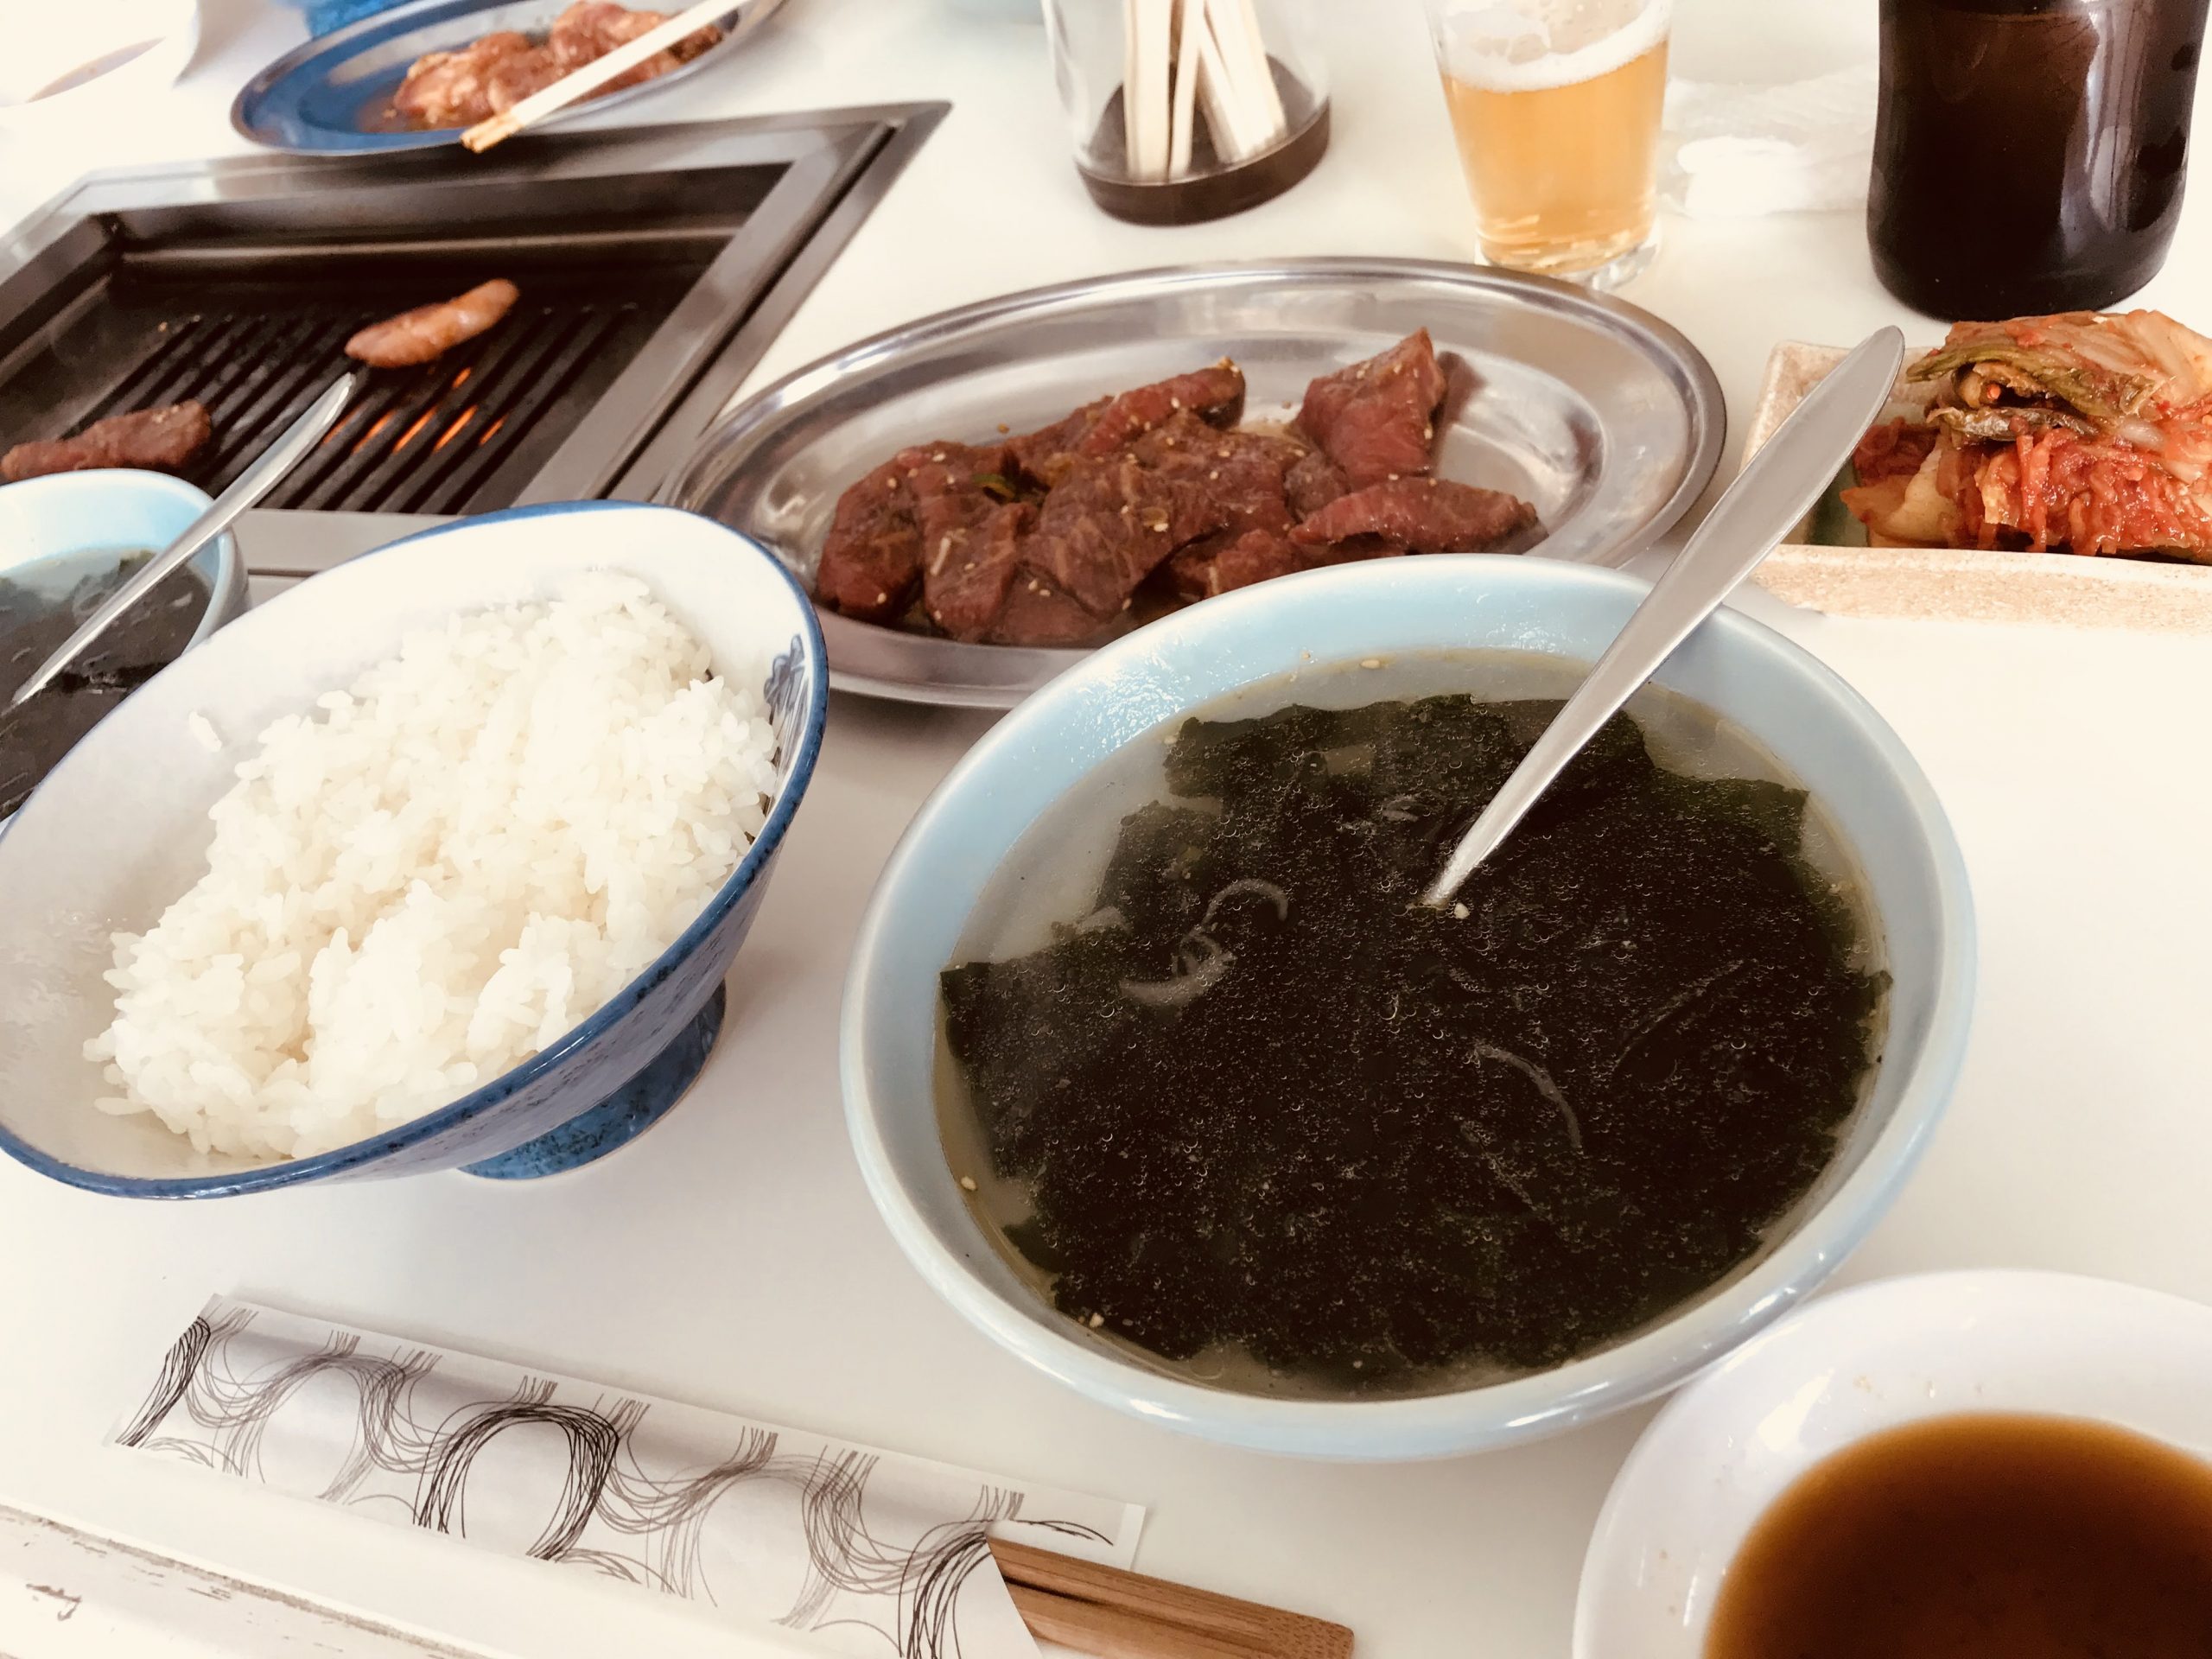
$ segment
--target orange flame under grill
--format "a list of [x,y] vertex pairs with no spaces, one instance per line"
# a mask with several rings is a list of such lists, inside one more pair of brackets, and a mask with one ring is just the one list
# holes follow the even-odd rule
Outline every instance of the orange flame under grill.
[[477,414],[479,406],[471,404],[451,423],[433,446],[433,454],[442,451],[454,440]]

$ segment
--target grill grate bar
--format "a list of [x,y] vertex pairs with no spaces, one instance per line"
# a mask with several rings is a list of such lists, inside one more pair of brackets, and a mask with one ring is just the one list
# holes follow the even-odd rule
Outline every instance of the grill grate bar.
[[343,505],[372,511],[385,505],[373,480],[397,475],[385,463],[413,459],[415,447],[443,394],[463,367],[470,372],[470,384],[475,384],[486,364],[511,360],[525,351],[547,326],[543,314],[524,320],[511,316],[497,330],[418,368],[372,377],[374,418],[351,423],[338,447],[343,453],[289,504],[316,511]]
[[212,422],[221,422],[223,411],[237,401],[233,392],[245,387],[256,366],[269,362],[282,346],[287,318],[275,317],[244,317],[207,346],[193,353],[191,361],[179,364],[180,379],[162,391],[158,401],[169,403],[194,397],[207,408]]
[[304,317],[293,320],[280,331],[266,360],[255,365],[234,391],[210,410],[216,436],[212,454],[201,463],[212,490],[225,487],[297,416],[330,379],[322,366],[345,336],[344,325],[334,320]]
[[[434,473],[400,477],[405,489],[404,506],[397,493],[388,505],[397,510],[416,512],[437,510],[431,505],[441,499],[470,499],[485,479],[497,470],[547,410],[559,406],[579,372],[622,322],[628,307],[588,313],[564,329],[552,331],[553,350],[505,375],[495,390],[488,385],[480,395],[474,442],[464,432],[447,446],[452,458]],[[519,386],[510,401],[510,387]]]
[[[559,293],[523,306],[483,336],[418,367],[366,371],[363,385],[331,433],[268,494],[264,505],[297,510],[452,513],[486,505],[481,493],[509,464],[544,446],[547,423],[563,425],[653,327],[659,314],[632,295],[620,300]],[[340,372],[362,370],[343,350],[354,330],[391,312],[353,296],[335,301],[321,295],[267,308],[153,314],[105,392],[73,429],[110,415],[197,399],[208,409],[214,439],[183,474],[213,493],[229,486]]]
[[340,480],[359,455],[385,432],[397,416],[409,386],[402,379],[381,383],[372,377],[365,391],[356,398],[335,426],[264,504],[270,507],[336,507]]
[[256,336],[264,326],[263,319],[243,317],[225,320],[199,336],[193,349],[172,352],[161,376],[147,391],[147,406],[171,404],[199,397],[209,390],[209,381],[224,382],[251,353]]
[[556,313],[544,312],[528,320],[524,327],[486,337],[482,350],[454,372],[435,378],[430,395],[410,404],[407,424],[399,428],[391,444],[378,446],[383,459],[359,480],[357,493],[382,509],[397,510],[399,495],[409,485],[427,482],[416,493],[427,500],[442,494],[434,487],[463,459],[456,446],[467,441],[454,429],[465,415],[480,439],[495,420],[510,412],[510,390],[518,380],[526,380],[563,321]]
[[220,351],[223,343],[241,332],[242,320],[232,318],[207,319],[197,316],[176,320],[159,337],[153,350],[84,416],[79,429],[112,415],[177,402],[188,395],[200,355],[209,351]]
[[71,430],[71,435],[111,414],[144,405],[138,389],[159,374],[167,358],[188,337],[200,330],[201,320],[194,316],[169,321],[151,339],[145,352]]

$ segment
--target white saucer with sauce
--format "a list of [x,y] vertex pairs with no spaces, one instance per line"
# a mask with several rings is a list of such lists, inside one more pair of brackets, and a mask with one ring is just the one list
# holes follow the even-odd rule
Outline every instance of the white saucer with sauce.
[[1653,1421],[1626,1461],[1605,1503],[1582,1571],[1572,1648],[1574,1659],[1700,1659],[1723,1577],[1750,1530],[1775,1499],[1815,1464],[1877,1432],[1938,1416],[1999,1412],[2086,1419],[2130,1429],[2212,1461],[2212,1307],[2159,1293],[2092,1278],[2041,1272],[1992,1270],[1933,1274],[1875,1282],[1814,1300],[1688,1384]]

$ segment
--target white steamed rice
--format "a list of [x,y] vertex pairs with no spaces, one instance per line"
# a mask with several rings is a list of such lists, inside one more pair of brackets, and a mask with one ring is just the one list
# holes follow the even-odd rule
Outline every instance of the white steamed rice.
[[526,1059],[595,1011],[683,933],[745,854],[776,786],[773,737],[759,694],[710,672],[709,652],[634,578],[597,573],[565,587],[553,601],[476,613],[406,636],[398,653],[303,715],[276,722],[215,807],[207,871],[144,935],[115,935],[115,1023],[86,1046],[119,1093],[98,1103],[114,1113],[150,1112],[201,1148],[248,1155],[305,1155],[360,1140],[448,1103]]

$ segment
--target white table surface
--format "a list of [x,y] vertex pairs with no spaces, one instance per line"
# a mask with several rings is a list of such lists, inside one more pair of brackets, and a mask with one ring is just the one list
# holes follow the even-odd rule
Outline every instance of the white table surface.
[[[178,1207],[101,1200],[0,1164],[0,1498],[472,1643],[547,1659],[777,1650],[682,1606],[102,1449],[100,1440],[169,1338],[215,1289],[912,1452],[1128,1497],[1150,1506],[1147,1570],[1342,1618],[1376,1659],[1447,1653],[1552,1659],[1564,1652],[1586,1531],[1647,1411],[1506,1454],[1421,1465],[1337,1468],[1218,1451],[1086,1404],[996,1350],[934,1299],[893,1249],[860,1187],[842,1126],[833,1042],[845,952],[872,877],[916,805],[985,721],[838,700],[823,763],[734,980],[729,1030],[692,1097],[652,1135],[594,1168],[538,1184],[493,1185],[456,1174]],[[1826,620],[1745,601],[1857,683],[1917,753],[1954,817],[1980,903],[1983,949],[1977,1023],[1959,1094],[1921,1171],[1842,1279],[1985,1263],[2067,1268],[2211,1300],[2212,1021],[2202,1017],[2212,866],[2200,847],[2212,813],[2200,699],[2212,685],[2212,642],[2052,630]],[[1330,0],[1337,137],[1319,174],[1277,203],[1214,226],[1143,232],[1098,215],[1071,172],[1039,29],[983,0],[794,0],[742,60],[646,107],[663,119],[942,96],[955,110],[771,351],[763,376],[909,316],[1017,287],[1115,270],[1211,257],[1335,252],[1467,257],[1469,219],[1414,0]],[[1777,338],[1847,340],[1905,315],[1876,286],[1858,213],[1667,226],[1665,251],[1629,296],[1681,327],[1711,357],[1739,423]],[[86,167],[236,150],[225,113],[237,84],[297,36],[296,19],[245,0],[212,0],[201,54],[166,106],[130,124],[64,139],[0,135],[0,219],[17,217]],[[1680,0],[1675,64],[1695,76],[1789,78],[1871,54],[1873,7]],[[2212,328],[2212,182],[2199,183],[2167,270],[2142,299]]]

